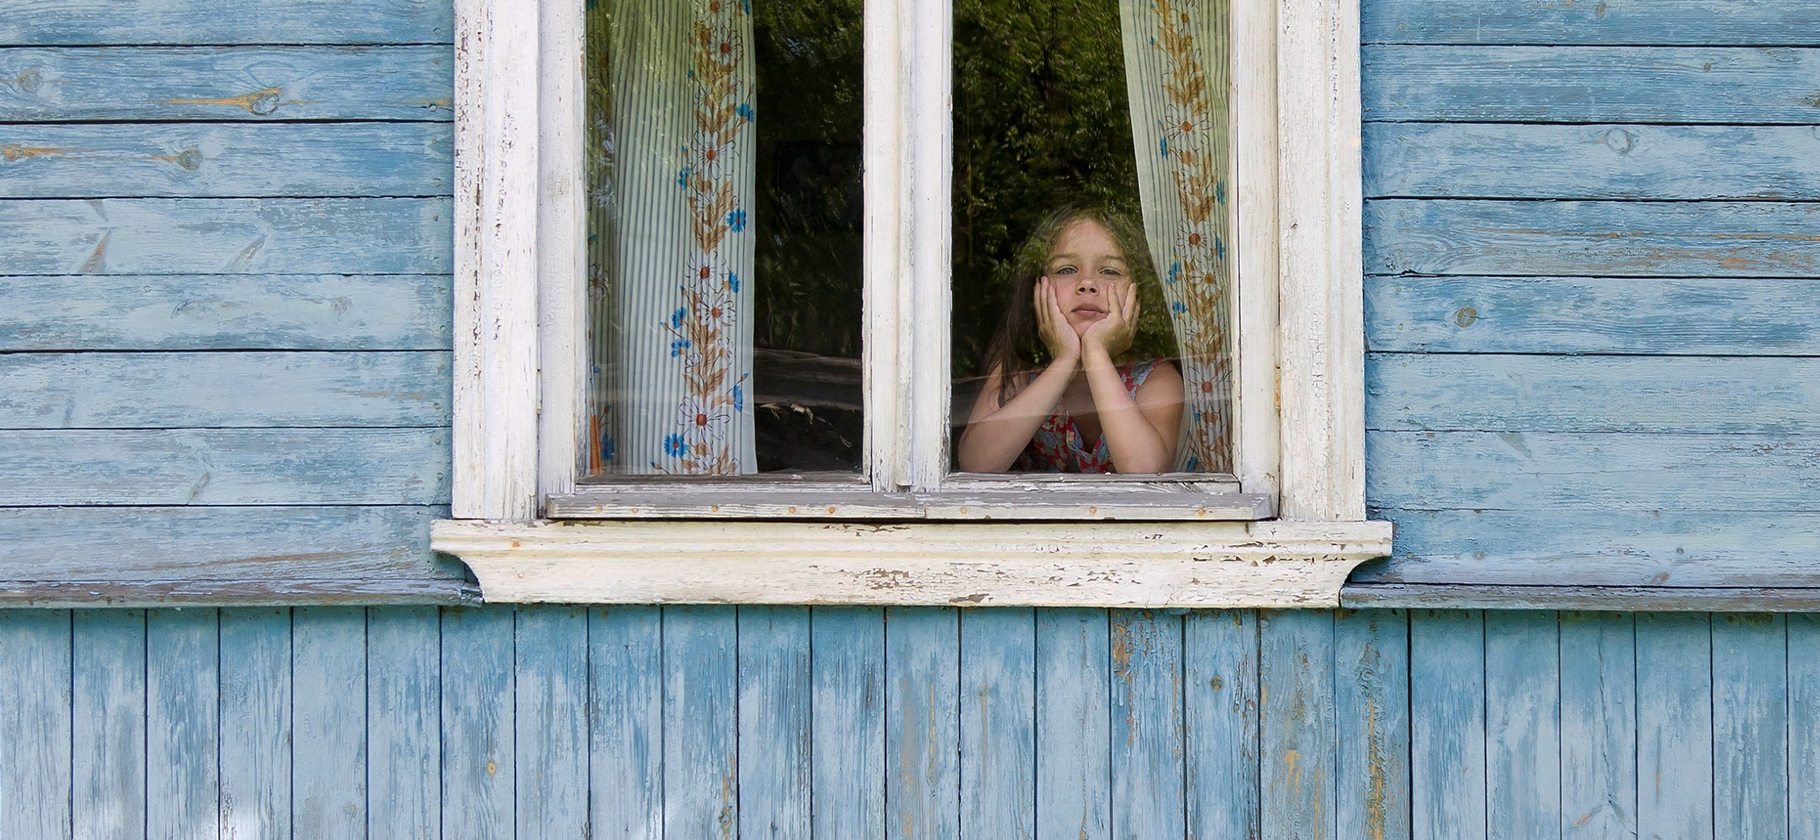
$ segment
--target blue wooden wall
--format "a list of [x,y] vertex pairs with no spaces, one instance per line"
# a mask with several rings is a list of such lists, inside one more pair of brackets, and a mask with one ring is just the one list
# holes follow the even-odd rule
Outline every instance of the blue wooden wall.
[[1354,581],[1417,583],[1592,584],[1668,587],[1820,585],[1820,445],[1820,305],[1820,5],[1807,0],[1616,0],[1557,4],[1507,0],[1366,0],[1363,24],[1368,506],[1398,525],[1394,560],[1362,571]]
[[1820,617],[1753,615],[1395,611],[1198,612],[1182,615],[1090,610],[975,609],[305,607],[165,610],[0,610],[0,838],[757,838],[1486,838],[1809,838],[1820,836]]
[[[1107,611],[333,606],[342,597],[461,596],[461,570],[430,555],[424,525],[447,510],[450,9],[409,0],[128,0],[110,5],[20,0],[0,11],[0,470],[0,580],[49,582],[66,592],[197,598],[259,580],[303,607],[0,610],[0,838],[892,837],[1705,838],[1820,838],[1820,621],[1809,615],[1418,611],[1145,614]],[[1374,511],[1399,523],[1398,555],[1365,580],[1679,583],[1815,581],[1814,312],[1820,265],[1814,92],[1820,87],[1820,8],[1801,0],[1624,0],[1546,5],[1519,0],[1370,0],[1365,5],[1369,492]],[[112,592],[98,582],[122,569],[147,582],[139,593]]]
[[413,0],[218,2],[210,0],[130,0],[108,4],[21,0],[0,9],[0,475],[0,580],[42,596],[194,599],[263,589],[298,601],[460,598],[464,572],[428,551],[428,523],[447,512],[451,373],[452,7]]

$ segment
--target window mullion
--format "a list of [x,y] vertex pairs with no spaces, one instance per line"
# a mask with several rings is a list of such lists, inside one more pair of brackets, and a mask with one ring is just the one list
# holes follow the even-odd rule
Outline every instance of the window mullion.
[[863,160],[864,222],[864,332],[862,344],[866,464],[872,488],[880,493],[901,490],[908,482],[909,437],[906,417],[908,390],[903,379],[909,369],[899,333],[907,319],[902,316],[905,298],[900,288],[908,274],[905,201],[905,117],[908,77],[902,55],[908,7],[902,0],[865,0],[865,40]]
[[542,0],[540,8],[539,104],[537,233],[538,300],[540,331],[538,412],[539,498],[574,493],[578,476],[585,472],[587,360],[586,220],[585,191],[573,185],[585,184],[584,14],[582,4],[564,0]]
[[910,382],[911,467],[909,476],[911,489],[925,492],[938,490],[947,467],[950,361],[952,205],[951,198],[952,146],[952,6],[947,2],[911,2],[905,66],[910,80],[907,145],[910,198],[911,308],[907,311],[912,358]]
[[1278,487],[1280,442],[1277,403],[1277,340],[1279,281],[1277,208],[1278,158],[1277,60],[1275,0],[1238,0],[1232,4],[1231,53],[1233,86],[1231,180],[1234,185],[1237,276],[1233,331],[1237,338],[1237,374],[1233,396],[1236,419],[1234,439],[1234,472],[1245,492],[1275,496]]

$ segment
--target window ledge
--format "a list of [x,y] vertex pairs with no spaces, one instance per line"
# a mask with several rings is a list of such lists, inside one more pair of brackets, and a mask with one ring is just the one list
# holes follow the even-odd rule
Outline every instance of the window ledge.
[[1039,523],[906,521],[887,523],[660,521],[583,522],[442,520],[432,527],[432,547],[463,559],[475,573],[488,602],[631,603],[701,603],[1196,608],[1334,607],[1340,605],[1340,587],[1354,566],[1390,552],[1392,526],[1387,522],[1309,522]]
[[978,490],[965,492],[882,494],[845,488],[793,488],[750,490],[727,490],[710,485],[696,488],[611,487],[581,487],[576,494],[550,497],[546,510],[550,519],[795,519],[888,521],[919,520],[1077,521],[1088,520],[1156,521],[1218,521],[1267,519],[1274,514],[1270,495],[1232,492],[1190,493],[1170,487],[1112,486],[1076,488],[1065,494],[1023,488]]

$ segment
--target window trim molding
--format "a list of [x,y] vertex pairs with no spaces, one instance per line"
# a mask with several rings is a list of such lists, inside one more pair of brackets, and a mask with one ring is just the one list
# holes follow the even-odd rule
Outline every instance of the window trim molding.
[[459,555],[475,569],[486,600],[519,602],[831,604],[882,606],[987,606],[1208,608],[1334,607],[1344,579],[1357,564],[1380,555],[1390,540],[1390,522],[1078,523],[1062,530],[1053,524],[824,523],[740,522],[741,541],[729,542],[723,521],[617,522],[541,522],[438,522],[433,528],[442,549]]
[[[488,600],[580,594],[560,586],[514,589],[507,582],[575,566],[550,560],[550,550],[607,562],[577,528],[617,534],[679,523],[539,523],[542,499],[573,494],[580,472],[585,362],[583,137],[582,4],[573,0],[456,0],[454,516],[432,528],[432,547],[459,556],[476,570]],[[1362,561],[1390,553],[1389,524],[1365,521],[1359,0],[1233,0],[1234,159],[1240,269],[1237,479],[1247,492],[1275,492],[1279,522],[1146,526],[1170,534],[1203,534],[1144,562],[1163,565],[1266,551],[1265,570],[1295,559],[1323,564],[1322,593],[1248,601],[1242,606],[1335,606],[1345,574]],[[899,61],[867,61],[867,195],[901,195],[902,201],[868,205],[865,305],[869,336],[891,333],[897,341],[866,346],[868,417],[910,417],[893,436],[874,435],[867,454],[875,490],[939,488],[948,402],[943,380],[901,362],[921,351],[947,359],[946,342],[900,325],[946,314],[948,249],[914,248],[918,231],[946,228],[949,191],[948,53],[952,19],[947,3],[866,0],[866,49]],[[737,535],[745,559],[725,569],[756,596],[781,564],[815,562],[773,547],[810,550],[826,522],[761,523],[766,528],[796,528],[767,546]],[[1055,549],[1058,526],[996,531],[1027,553]],[[694,535],[697,554],[729,548],[728,525],[720,523],[670,533]],[[831,577],[823,588],[803,581],[792,602],[848,603]],[[1216,602],[1221,586],[1206,585],[1150,606],[1195,606]],[[1261,534],[1307,526],[1325,538],[1276,543]],[[706,596],[681,590],[641,590],[643,602],[686,601]],[[948,532],[1006,525],[920,523],[915,528]],[[939,59],[940,73],[912,73],[920,55]],[[1017,603],[1084,603],[1026,592]],[[1136,604],[1115,593],[1090,603]],[[507,558],[540,557],[515,569]],[[1063,528],[1086,533],[1109,522]]]

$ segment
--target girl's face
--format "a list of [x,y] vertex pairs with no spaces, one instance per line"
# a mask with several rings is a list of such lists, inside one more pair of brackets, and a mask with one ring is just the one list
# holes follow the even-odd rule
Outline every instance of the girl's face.
[[1078,334],[1106,317],[1118,295],[1131,280],[1124,254],[1108,231],[1092,219],[1082,219],[1068,225],[1057,238],[1043,276],[1049,280],[1060,309],[1068,323]]

